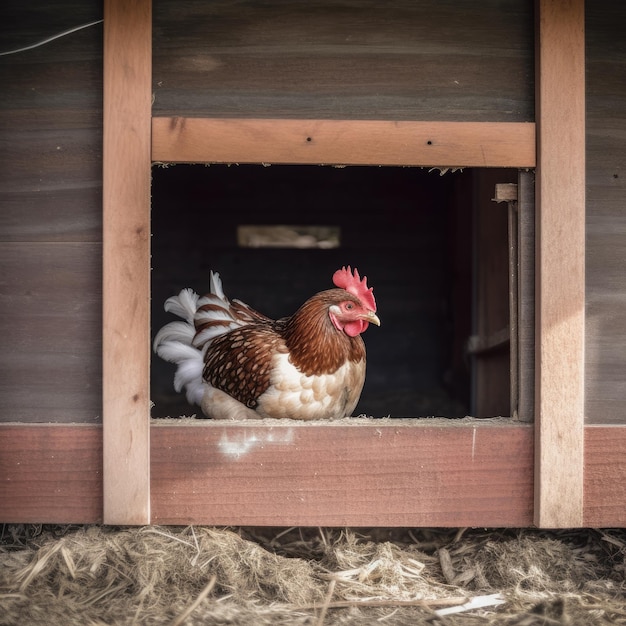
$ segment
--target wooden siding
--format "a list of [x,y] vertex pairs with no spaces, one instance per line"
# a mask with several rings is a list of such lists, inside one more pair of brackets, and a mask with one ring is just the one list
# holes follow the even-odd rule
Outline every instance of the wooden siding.
[[586,417],[589,424],[626,424],[626,143],[626,4],[602,0],[586,3],[587,147],[586,187],[587,191],[586,241]]
[[275,0],[261,3],[250,0],[234,3],[224,0],[208,3],[203,0],[157,0],[154,9],[154,115],[158,116],[490,121],[530,121],[534,120],[533,63],[533,3],[526,0],[486,0],[462,7],[454,0],[366,2],[355,0],[286,3]]
[[[0,123],[3,150],[0,165],[0,265],[10,271],[0,279],[0,329],[6,345],[0,364],[2,379],[0,421],[98,421],[101,401],[100,361],[101,235],[101,27],[97,26],[41,48],[0,58],[0,78],[3,82]],[[625,8],[607,0],[587,4],[587,137],[585,411],[584,481],[580,471],[581,447],[576,450],[575,514],[583,494],[581,524],[624,526],[626,428],[606,424],[626,424],[623,399],[626,386],[624,261],[625,133]],[[452,87],[443,81],[432,90],[393,90],[396,80],[386,82],[375,101],[366,88],[383,75],[375,66],[362,82],[352,81],[337,95],[338,79],[319,97],[315,97],[331,65],[319,54],[320,69],[291,54],[291,74],[276,72],[279,85],[260,92],[268,83],[257,65],[237,62],[244,57],[262,59],[257,49],[215,59],[228,70],[213,72],[212,57],[186,55],[190,75],[172,68],[154,83],[158,115],[197,115],[199,100],[213,93],[211,115],[327,118],[531,121],[533,117],[530,57],[526,46],[516,47],[516,38],[477,10],[482,19],[481,43],[490,48],[485,73],[472,74],[466,46],[455,56],[431,23],[430,57],[445,64],[409,64],[436,77],[452,77],[451,66],[478,80]],[[102,437],[99,425],[21,425],[0,426],[0,515],[6,521],[102,522]],[[100,5],[66,2],[49,7],[44,2],[2,9],[3,46],[15,48],[80,23],[99,18]],[[151,486],[165,508],[171,475],[165,468]],[[230,84],[231,93],[216,88],[199,94],[194,86],[209,76]],[[538,502],[540,510],[563,501],[565,491],[554,481],[553,499],[546,490]],[[160,445],[152,468],[180,463]],[[446,2],[428,7],[441,21],[437,6],[450,18],[457,3]],[[359,76],[352,68],[367,68],[361,43],[348,75]],[[304,68],[298,91],[285,90],[296,75],[293,69]],[[456,17],[454,32],[465,30],[472,13]],[[539,435],[546,451],[559,450],[558,441]],[[550,486],[550,475],[539,464],[539,485]],[[191,438],[179,437],[181,456],[190,448]],[[279,51],[260,69],[273,71]],[[247,73],[252,88],[247,89],[235,67]],[[279,20],[270,21],[269,37],[282,27]],[[491,10],[503,3],[488,2],[481,5]],[[203,459],[197,457],[192,468],[202,468]],[[242,16],[234,16],[232,24],[243,25]],[[175,95],[168,110],[167,89]],[[501,92],[490,81],[503,80]],[[545,524],[559,517],[538,517]],[[160,507],[160,520],[171,513]],[[457,87],[465,89],[461,98],[455,97]],[[571,423],[581,425],[578,411]],[[573,174],[580,188],[582,173]],[[471,91],[479,84],[481,98]],[[430,84],[420,75],[419,86]],[[167,44],[161,57],[167,62]],[[264,32],[252,23],[254,33]]]
[[76,424],[32,424],[2,423],[0,427],[0,521],[4,523],[102,523],[102,425]]
[[99,287],[101,272],[101,245],[93,243],[10,242],[0,244],[0,334],[3,340],[0,355],[0,421],[41,422],[99,422],[102,411],[101,395],[102,371],[100,360],[100,339],[102,320]]
[[[0,223],[0,334],[3,344],[0,359],[0,421],[43,422],[95,422],[101,417],[101,268],[102,26],[96,25],[35,49],[0,57],[0,83],[3,87],[0,102]],[[2,52],[26,46],[64,30],[102,18],[100,3],[65,1],[52,4],[41,1],[26,4],[6,3],[2,10]]]

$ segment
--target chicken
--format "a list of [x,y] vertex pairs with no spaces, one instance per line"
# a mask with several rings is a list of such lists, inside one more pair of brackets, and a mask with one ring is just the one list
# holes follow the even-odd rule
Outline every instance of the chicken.
[[189,403],[200,405],[206,417],[217,419],[289,418],[300,420],[333,419],[351,415],[357,405],[365,379],[366,353],[361,335],[371,323],[379,326],[373,289],[367,287],[366,278],[361,279],[357,270],[343,267],[332,276],[335,288],[318,293],[309,299],[290,317],[272,320],[238,300],[229,301],[224,294],[219,274],[211,272],[210,294],[200,297],[189,288],[166,300],[165,310],[175,314],[184,320],[170,322],[159,331],[154,340],[154,350],[164,360],[177,364],[174,386],[178,392],[185,390]]

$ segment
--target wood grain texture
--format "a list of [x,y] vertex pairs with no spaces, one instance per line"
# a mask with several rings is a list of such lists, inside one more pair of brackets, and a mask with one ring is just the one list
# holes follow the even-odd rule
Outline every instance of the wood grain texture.
[[531,123],[409,122],[341,120],[296,120],[180,118],[155,118],[152,123],[152,160],[159,162],[288,163],[358,165],[396,165],[466,167],[533,167],[535,163],[535,126]]
[[102,414],[101,393],[102,378],[101,359],[101,286],[102,248],[100,243],[78,243],[17,242],[0,244],[0,335],[3,339],[0,354],[0,422],[99,422]]
[[[101,241],[102,63],[102,26],[97,24],[43,46],[15,54],[0,56],[0,83],[3,89],[0,104],[0,208],[0,241],[63,241],[68,242]],[[44,39],[55,33],[102,18],[101,7],[97,1],[61,0],[51,5],[43,0],[34,0],[25,7],[12,3],[0,9],[2,28],[1,51],[23,47]]]
[[103,204],[103,389],[104,521],[110,524],[139,524],[149,522],[149,398],[150,326],[149,311],[150,289],[150,154],[151,0],[106,0],[105,5]]
[[537,449],[535,523],[542,527],[580,526],[582,522],[583,489],[584,364],[585,272],[585,129],[584,0],[539,0],[538,80],[537,247],[537,328],[536,391]]
[[0,521],[4,523],[102,523],[102,428],[98,425],[28,425],[14,424],[0,424]]
[[355,0],[325,0],[293,3],[269,0],[261,4],[252,0],[241,1],[163,0],[155,4],[153,89],[155,94],[154,115],[161,116],[272,118],[497,121],[532,121],[534,117],[533,86],[533,4],[524,0],[487,0],[464,7],[454,0],[390,0],[382,4]]
[[605,426],[585,426],[585,467],[583,524],[587,527],[626,527],[626,426]]
[[[101,248],[102,28],[96,25],[40,47],[14,54],[0,56],[0,216],[0,381],[0,422],[99,422],[102,413],[101,384]],[[101,7],[96,1],[62,0],[52,5],[44,0],[34,0],[26,5],[5,2],[0,9],[2,52],[32,44],[71,27],[101,18]]]
[[[289,436],[289,427],[255,427],[197,421],[192,426],[181,422],[152,425],[153,455],[153,492],[156,520],[172,519],[174,523],[202,523],[206,520],[223,519],[231,523],[249,523],[303,524],[381,520],[384,526],[395,525],[388,520],[398,514],[398,524],[427,519],[428,525],[463,524],[463,518],[488,526],[497,524],[530,525],[532,513],[532,426],[514,432],[515,426],[493,427],[478,423],[476,440],[470,425],[429,426],[425,420],[420,427],[395,424],[378,432],[370,427],[328,425],[321,427],[321,440],[310,426]],[[29,424],[0,424],[0,521],[7,523],[102,523],[102,430],[99,425]],[[590,527],[626,526],[626,428],[615,426],[586,426],[585,431],[585,497],[583,525]],[[503,476],[493,469],[492,462],[507,467]],[[401,460],[392,461],[389,451],[401,450]],[[464,468],[470,456],[473,439],[474,461]],[[485,447],[497,444],[495,457]]]
[[532,522],[532,427],[493,422],[442,420],[373,420],[311,425],[277,422],[256,425],[178,420],[152,423],[152,522],[166,524],[204,524],[338,526],[526,526]]
[[626,405],[623,398],[626,384],[626,285],[623,274],[626,263],[626,129],[626,39],[623,35],[626,29],[626,4],[599,0],[586,3],[586,117],[587,123],[586,144],[587,161],[586,174],[587,210],[586,219],[586,384],[585,395],[587,424],[626,424]]
[[534,172],[520,171],[518,177],[517,229],[518,233],[518,286],[517,309],[518,344],[518,399],[517,418],[525,422],[534,421],[535,401],[535,176]]

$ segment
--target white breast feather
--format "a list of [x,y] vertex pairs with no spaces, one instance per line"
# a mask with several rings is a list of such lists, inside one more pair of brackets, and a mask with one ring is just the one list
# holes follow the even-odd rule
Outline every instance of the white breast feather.
[[356,406],[363,386],[365,370],[365,361],[344,363],[335,373],[318,376],[306,376],[290,363],[287,354],[278,354],[273,357],[272,376],[268,390],[259,397],[257,412],[266,417],[309,420],[316,419],[335,419],[351,415]]

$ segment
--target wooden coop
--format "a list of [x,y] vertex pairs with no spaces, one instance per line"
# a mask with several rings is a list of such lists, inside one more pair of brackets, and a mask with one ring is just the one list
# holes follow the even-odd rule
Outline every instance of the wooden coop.
[[[0,519],[5,522],[315,526],[622,526],[626,524],[626,286],[624,275],[626,179],[626,7],[608,0],[409,1],[233,2],[122,0],[99,2],[64,1],[53,6],[42,1],[2,8],[3,42],[0,59],[2,86],[1,264]],[[375,289],[383,326],[367,331],[368,377],[358,411],[375,418],[322,423],[271,422],[245,423],[161,418],[196,413],[171,392],[172,370],[151,355],[151,338],[164,321],[163,300],[185,286],[207,290],[209,269],[221,271],[227,293],[272,316],[285,316],[316,291],[328,288],[333,269],[349,263],[364,271]],[[247,247],[238,238],[242,227],[334,228],[337,245],[325,248]],[[88,26],[35,48],[29,45],[82,24]]]

